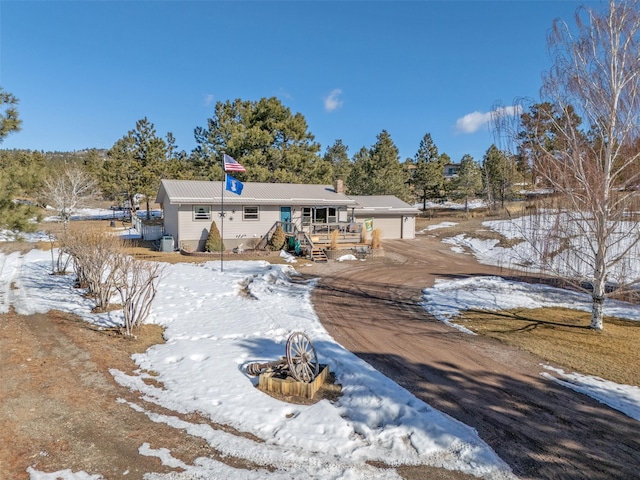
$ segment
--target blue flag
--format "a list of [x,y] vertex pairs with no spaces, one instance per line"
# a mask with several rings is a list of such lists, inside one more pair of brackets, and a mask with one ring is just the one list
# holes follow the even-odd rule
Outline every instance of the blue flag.
[[243,183],[236,179],[230,175],[226,174],[226,190],[236,194],[241,195],[243,188]]

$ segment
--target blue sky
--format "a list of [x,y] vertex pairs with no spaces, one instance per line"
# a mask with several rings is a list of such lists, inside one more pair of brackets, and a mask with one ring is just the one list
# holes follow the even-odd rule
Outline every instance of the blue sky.
[[457,162],[467,152],[479,161],[494,139],[483,119],[498,104],[509,106],[520,97],[538,98],[542,72],[550,67],[545,38],[555,17],[571,21],[578,5],[598,3],[555,0],[521,1],[170,1],[1,1],[0,6],[0,86],[18,97],[23,130],[7,137],[0,147],[65,151],[110,147],[146,116],[161,137],[172,131],[179,148],[189,152],[195,147],[194,128],[206,125],[216,102],[236,99],[251,100],[275,96],[294,113],[302,113],[322,152],[339,138],[349,147],[349,155],[374,144],[380,131],[387,130],[404,159],[414,156],[425,133],[430,133],[437,147]]

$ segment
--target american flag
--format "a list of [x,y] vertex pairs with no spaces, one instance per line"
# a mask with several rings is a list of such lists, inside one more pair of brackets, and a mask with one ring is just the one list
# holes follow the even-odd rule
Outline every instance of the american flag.
[[246,169],[234,159],[225,153],[223,157],[224,161],[224,172],[246,172]]

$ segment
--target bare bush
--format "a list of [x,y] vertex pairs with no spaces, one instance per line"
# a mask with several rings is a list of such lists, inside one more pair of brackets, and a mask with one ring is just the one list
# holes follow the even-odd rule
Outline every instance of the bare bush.
[[123,308],[125,331],[127,336],[132,336],[134,329],[139,327],[148,317],[152,303],[156,295],[158,282],[162,275],[164,268],[160,263],[136,260],[126,255],[119,255],[117,259],[115,287],[119,294]]
[[88,289],[89,294],[95,299],[95,311],[106,311],[109,307],[112,298],[117,291],[120,297],[123,310],[125,334],[131,336],[133,330],[141,325],[149,314],[152,302],[157,292],[157,284],[163,272],[162,263],[138,261],[125,253],[126,243],[121,237],[112,235],[106,228],[98,226],[90,227],[70,225],[61,238],[61,247],[72,258],[78,286]]
[[338,243],[340,232],[336,229],[331,232],[330,237],[330,249],[335,250],[338,248]]
[[371,248],[374,249],[379,249],[381,245],[382,232],[383,231],[377,228],[372,231],[371,244]]
[[99,226],[86,228],[86,226],[78,227],[71,226],[66,232],[62,239],[62,247],[74,260],[74,270],[76,274],[78,286],[88,289],[89,293],[94,297],[97,311],[106,311],[115,292],[115,280],[117,273],[117,264],[113,264],[117,257],[122,254],[124,243],[120,237],[111,234]]

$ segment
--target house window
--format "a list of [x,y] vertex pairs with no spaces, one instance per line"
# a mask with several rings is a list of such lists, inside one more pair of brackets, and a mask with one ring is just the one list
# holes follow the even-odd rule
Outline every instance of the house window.
[[313,223],[337,223],[338,219],[338,210],[334,207],[318,207],[314,208],[304,207],[302,210],[302,225],[309,225]]
[[243,220],[259,220],[259,207],[257,206],[244,206],[243,209]]
[[333,207],[328,207],[327,210],[327,219],[328,223],[336,223],[338,219],[337,218],[337,209]]
[[312,211],[310,207],[303,207],[302,210],[302,225],[310,225],[312,221]]
[[210,220],[211,218],[211,206],[194,205],[193,210],[194,220]]

